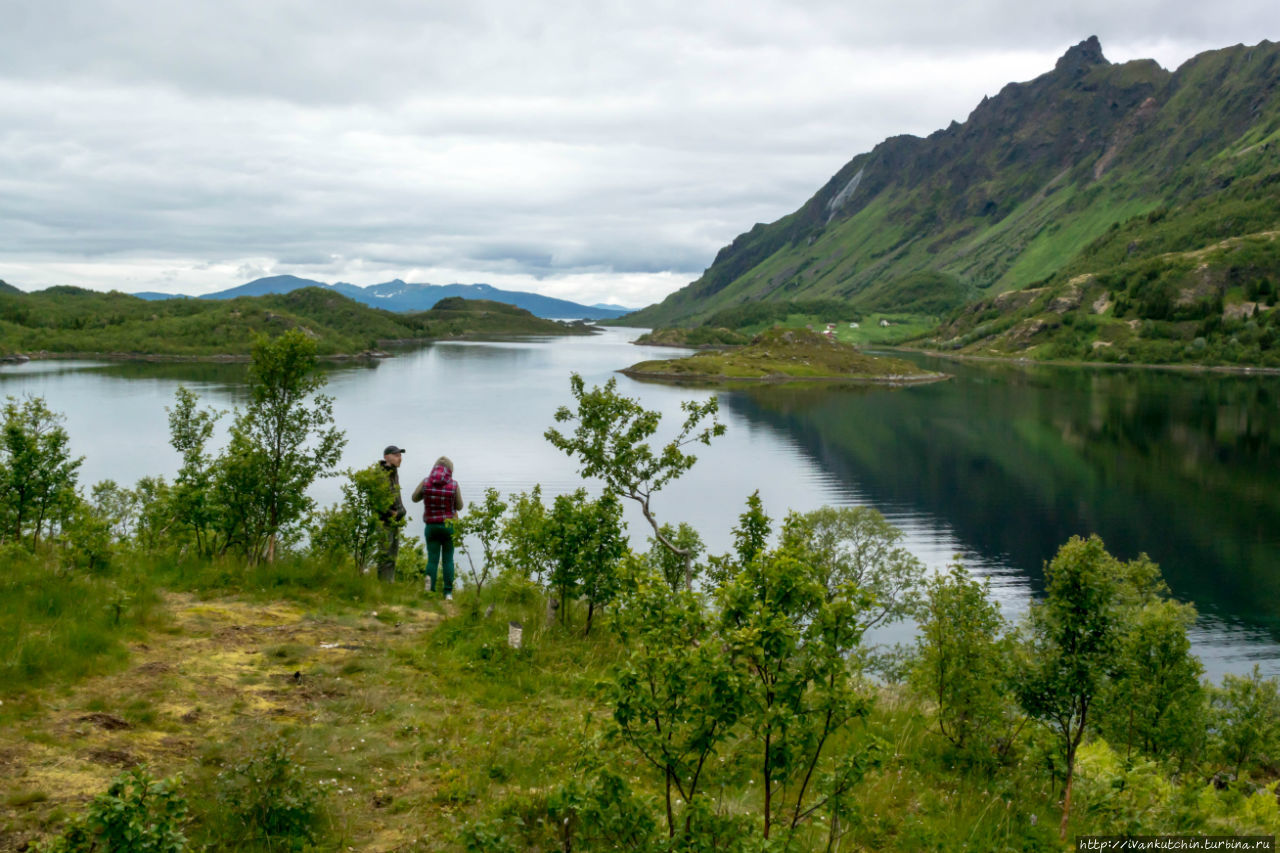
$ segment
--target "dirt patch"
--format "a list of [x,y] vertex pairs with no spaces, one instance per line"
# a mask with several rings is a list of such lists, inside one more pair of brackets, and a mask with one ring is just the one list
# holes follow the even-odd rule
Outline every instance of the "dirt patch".
[[162,661],[153,661],[135,668],[134,672],[138,674],[157,675],[170,673],[174,671],[174,667],[171,665]]
[[1224,318],[1247,319],[1254,317],[1260,312],[1259,303],[1247,301],[1226,306],[1223,312]]
[[126,750],[109,748],[97,748],[91,750],[86,754],[87,760],[96,764],[124,768],[131,768],[139,765],[141,761],[138,757]]
[[[295,603],[246,601],[230,598],[203,601],[191,595],[167,593],[164,597],[172,620],[170,629],[132,647],[135,665],[124,671],[106,672],[84,679],[51,700],[44,713],[0,729],[0,804],[27,791],[47,791],[49,799],[34,803],[11,822],[0,818],[0,853],[18,849],[43,835],[101,791],[122,771],[144,764],[159,778],[190,767],[203,751],[227,743],[234,753],[239,735],[268,721],[308,727],[327,722],[325,702],[359,693],[361,678],[347,678],[347,668],[360,673],[361,658],[382,654],[384,644],[412,646],[412,637],[433,628],[444,616],[412,607],[387,607],[379,620],[374,614],[352,614],[346,620],[315,617]],[[394,849],[367,838],[360,849]]]
[[78,718],[79,722],[87,722],[99,728],[109,731],[115,731],[129,729],[133,726],[128,722],[111,714],[99,712],[89,713]]

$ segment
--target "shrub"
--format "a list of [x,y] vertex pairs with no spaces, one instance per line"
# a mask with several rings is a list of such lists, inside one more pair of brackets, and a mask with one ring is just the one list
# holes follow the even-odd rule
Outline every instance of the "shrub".
[[187,839],[179,828],[187,813],[186,801],[178,792],[180,777],[157,781],[152,779],[144,769],[138,768],[116,778],[105,793],[95,798],[85,813],[74,819],[64,833],[46,845],[36,848],[43,853],[180,853],[187,849]]
[[304,768],[295,761],[293,748],[284,740],[274,740],[251,753],[247,758],[223,769],[215,778],[215,800],[218,813],[206,828],[215,843],[235,849],[301,850],[316,840],[316,830],[321,814],[321,804],[315,789],[304,777]]

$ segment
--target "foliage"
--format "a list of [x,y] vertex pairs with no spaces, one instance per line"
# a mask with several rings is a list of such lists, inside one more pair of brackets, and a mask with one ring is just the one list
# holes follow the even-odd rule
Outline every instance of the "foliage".
[[554,567],[556,556],[551,548],[548,535],[547,512],[541,496],[541,485],[535,485],[529,492],[516,494],[510,497],[510,514],[504,517],[501,526],[501,537],[507,546],[503,556],[503,567],[523,577],[535,579],[539,583],[549,576]]
[[739,524],[732,530],[735,553],[740,567],[748,565],[759,555],[765,551],[771,531],[771,519],[765,514],[758,490],[747,498],[747,508],[739,517]]
[[935,709],[937,729],[962,756],[983,764],[1001,757],[1010,745],[1012,709],[1010,699],[1014,663],[1012,637],[996,603],[990,597],[989,583],[976,581],[958,563],[928,579],[919,615],[918,655],[913,673],[913,681]]
[[[677,435],[656,452],[648,443],[658,429],[662,414],[643,408],[636,400],[616,393],[616,379],[587,391],[581,376],[575,373],[571,378],[571,391],[576,403],[576,411],[562,405],[554,415],[557,423],[574,423],[574,434],[566,435],[552,427],[544,435],[553,445],[579,461],[579,474],[585,478],[600,478],[610,494],[636,501],[659,542],[685,561],[685,588],[692,587],[692,553],[666,539],[652,511],[651,502],[653,494],[684,473],[696,462],[696,457],[680,449],[694,442],[709,445],[712,438],[723,434],[725,427],[717,419],[718,401],[713,397],[702,403],[687,400],[680,405],[687,416]],[[708,419],[710,424],[699,428]]]
[[213,492],[215,472],[207,447],[222,411],[197,409],[198,396],[182,385],[176,390],[174,408],[167,408],[170,431],[170,444],[183,458],[172,488],[169,507],[176,527],[186,531],[199,554],[206,555],[213,553],[215,545],[215,527],[219,519]]
[[[776,824],[788,839],[824,808],[832,819],[842,818],[848,790],[871,763],[870,753],[853,749],[831,769],[822,770],[824,752],[835,735],[870,711],[868,699],[859,692],[847,660],[862,639],[860,616],[873,600],[849,578],[839,578],[830,589],[808,553],[788,544],[795,534],[784,530],[783,544],[776,550],[757,555],[717,592],[722,636],[737,665],[744,669],[743,720],[759,754],[762,838],[770,839]],[[819,791],[818,778],[829,773],[835,781],[830,790]]]
[[1249,676],[1225,675],[1221,687],[1211,691],[1210,731],[1218,759],[1231,768],[1237,778],[1245,771],[1266,763],[1273,764],[1280,759],[1280,686],[1275,679],[1263,679],[1256,664]]
[[305,491],[317,477],[330,475],[347,440],[333,424],[332,397],[317,393],[327,380],[316,371],[315,343],[301,332],[289,331],[275,339],[260,338],[254,346],[250,372],[250,400],[247,408],[235,416],[227,449],[218,459],[214,493],[221,506],[226,544],[250,560],[273,560],[282,533],[287,533],[301,521],[314,504]]
[[44,853],[181,853],[187,849],[187,840],[181,829],[187,810],[186,802],[178,792],[180,777],[155,781],[144,769],[136,769],[115,779],[105,794],[95,797],[84,814],[74,819],[61,835],[48,844],[37,848]]
[[1122,626],[1107,688],[1099,698],[1099,727],[1112,745],[1125,747],[1127,760],[1134,749],[1149,757],[1186,763],[1204,749],[1206,698],[1200,679],[1204,668],[1191,653],[1187,633],[1195,621],[1195,607],[1167,600],[1150,600],[1128,610]]
[[618,590],[618,564],[627,550],[621,506],[614,494],[608,493],[590,501],[584,488],[570,494],[556,496],[546,519],[544,533],[548,549],[555,556],[548,580],[548,585],[559,592],[561,620],[567,623],[569,594],[580,594],[587,599],[588,607],[584,632],[589,634],[595,609],[613,600]]
[[614,624],[630,654],[607,689],[617,737],[632,747],[660,779],[668,838],[688,839],[700,831],[697,821],[713,756],[734,733],[733,727],[742,712],[745,684],[727,646],[718,639],[712,615],[693,591],[671,590],[658,576],[642,573],[632,576]]
[[1065,837],[1077,751],[1091,721],[1090,712],[1108,685],[1108,678],[1121,642],[1125,622],[1133,608],[1151,601],[1162,589],[1157,567],[1144,557],[1126,564],[1108,554],[1100,538],[1095,535],[1085,539],[1074,537],[1061,547],[1046,569],[1046,599],[1031,606],[1028,618],[1028,657],[1018,686],[1019,700],[1028,714],[1043,723],[1052,734],[1063,762],[1065,774],[1061,834]]
[[375,463],[365,469],[346,471],[346,482],[341,484],[342,501],[314,515],[311,524],[310,548],[316,553],[349,558],[360,571],[366,571],[372,566],[387,525],[403,526],[403,520],[392,517],[384,521],[383,517],[388,507],[394,505],[395,495],[387,473],[379,464]]
[[502,519],[509,505],[501,499],[497,490],[490,487],[485,489],[483,501],[473,502],[466,513],[455,520],[455,538],[470,561],[471,553],[466,538],[473,535],[480,543],[481,568],[477,570],[471,561],[470,584],[479,594],[494,571],[504,563],[504,547],[502,537]]
[[246,757],[223,768],[215,779],[217,815],[206,816],[205,823],[211,836],[209,840],[225,848],[237,850],[303,850],[316,841],[316,832],[321,815],[321,802],[316,788],[306,777],[305,768],[297,762],[297,749],[284,739],[275,739],[253,749]]
[[661,525],[660,530],[664,537],[679,550],[673,551],[656,538],[649,537],[650,548],[645,557],[649,565],[658,572],[673,592],[685,587],[685,576],[686,566],[684,557],[678,552],[683,552],[689,555],[689,562],[694,566],[693,575],[696,580],[699,573],[698,559],[705,550],[705,545],[696,530],[685,522],[680,522],[678,526],[673,528],[669,523]]
[[10,396],[3,407],[3,420],[0,424],[0,542],[25,542],[30,550],[35,551],[43,534],[50,532],[69,517],[76,504],[76,476],[82,460],[70,456],[68,435],[61,424],[62,418],[50,410],[42,398],[30,397],[20,402]]
[[904,533],[886,521],[880,512],[870,507],[824,507],[808,513],[789,515],[783,530],[783,544],[803,552],[828,602],[849,589],[858,589],[869,595],[871,602],[865,610],[857,614],[860,630],[865,630],[904,619],[911,615],[918,604],[925,571],[923,563],[901,545]]

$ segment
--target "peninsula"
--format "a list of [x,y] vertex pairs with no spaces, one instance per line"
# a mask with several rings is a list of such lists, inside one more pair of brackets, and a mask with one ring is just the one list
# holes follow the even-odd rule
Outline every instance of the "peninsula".
[[836,380],[865,383],[910,384],[942,380],[946,375],[927,371],[901,359],[870,356],[850,345],[840,343],[812,330],[775,327],[759,334],[747,345],[740,348],[702,352],[680,359],[643,361],[620,371],[633,378],[678,381],[755,381]]

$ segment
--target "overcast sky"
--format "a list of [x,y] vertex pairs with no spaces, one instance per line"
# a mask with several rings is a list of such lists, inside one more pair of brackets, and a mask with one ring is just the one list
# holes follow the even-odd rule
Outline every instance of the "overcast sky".
[[397,278],[428,283],[481,282],[588,302],[646,305],[695,278],[735,235],[794,210],[850,158],[895,133],[925,134],[965,117],[982,96],[1047,71],[1069,46],[1095,33],[1112,62],[1151,56],[1170,69],[1201,50],[1280,37],[1280,4],[1272,0],[1054,0],[832,0],[748,0],[653,2],[350,0],[0,0],[0,278],[28,290],[62,283],[104,289],[205,293],[280,273],[365,285]]

